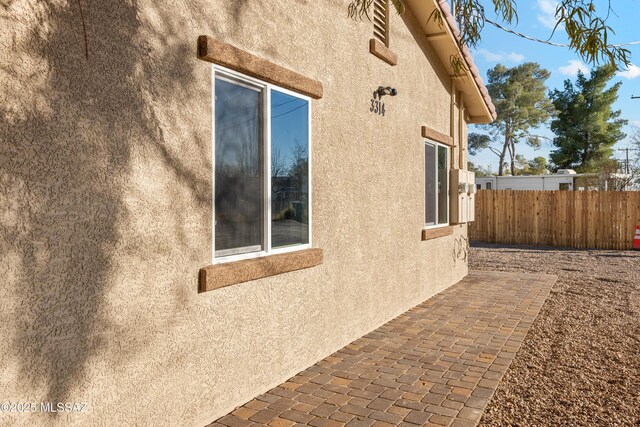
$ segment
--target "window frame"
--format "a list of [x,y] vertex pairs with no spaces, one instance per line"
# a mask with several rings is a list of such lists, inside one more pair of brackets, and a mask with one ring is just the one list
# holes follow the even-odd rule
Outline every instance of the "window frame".
[[[434,159],[435,163],[436,177],[436,195],[435,199],[436,219],[436,224],[426,223],[426,217],[427,213],[426,209],[427,195],[427,190],[426,173],[422,175],[425,176],[425,181],[423,187],[423,210],[423,225],[424,229],[434,229],[449,226],[451,222],[450,217],[450,212],[451,184],[450,173],[451,167],[450,163],[451,159],[452,151],[450,146],[431,139],[424,138],[422,146],[423,158],[423,167],[426,171],[426,160],[425,145],[430,145],[435,146],[436,150],[435,149],[436,154]],[[447,168],[446,179],[448,184],[446,193],[447,199],[447,222],[441,224],[437,223],[439,214],[439,201],[437,189],[438,153],[438,147],[442,147],[446,149],[447,156],[446,161]]]
[[[244,74],[216,64],[212,64],[211,80],[212,108],[212,149],[211,153],[212,191],[212,251],[211,256],[212,264],[217,264],[292,252],[312,248],[312,105],[311,98],[300,93],[286,89],[282,87]],[[216,81],[218,77],[230,83],[248,87],[254,90],[258,89],[262,94],[262,110],[261,114],[263,126],[262,132],[264,161],[263,168],[263,247],[260,251],[237,254],[221,255],[216,256],[215,240],[216,234],[215,185],[216,119],[216,95],[215,91]],[[292,245],[279,248],[272,248],[272,238],[271,234],[272,218],[271,188],[272,190],[271,170],[271,94],[273,90],[298,98],[307,102],[308,108],[308,145],[307,149],[308,161],[308,243]]]

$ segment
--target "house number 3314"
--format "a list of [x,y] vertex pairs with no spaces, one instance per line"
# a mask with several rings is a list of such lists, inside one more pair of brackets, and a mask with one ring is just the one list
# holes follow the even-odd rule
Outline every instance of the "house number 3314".
[[385,115],[385,105],[383,101],[378,100],[374,98],[371,98],[370,102],[371,102],[370,108],[370,112],[383,116]]

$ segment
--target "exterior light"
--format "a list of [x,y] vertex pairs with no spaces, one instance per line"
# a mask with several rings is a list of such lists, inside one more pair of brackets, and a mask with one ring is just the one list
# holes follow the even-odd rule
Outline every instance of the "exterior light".
[[398,90],[389,86],[385,87],[383,86],[379,86],[376,92],[377,92],[378,96],[381,97],[385,95],[396,96],[398,92],[396,91]]

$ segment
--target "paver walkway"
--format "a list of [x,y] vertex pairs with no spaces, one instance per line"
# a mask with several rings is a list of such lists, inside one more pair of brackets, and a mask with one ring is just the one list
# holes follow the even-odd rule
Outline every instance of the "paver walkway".
[[410,310],[276,387],[216,421],[211,426],[239,426],[268,425],[273,427],[306,425],[317,426],[413,426],[418,425],[475,426],[521,344],[556,280],[556,276],[495,272],[471,272],[464,280]]

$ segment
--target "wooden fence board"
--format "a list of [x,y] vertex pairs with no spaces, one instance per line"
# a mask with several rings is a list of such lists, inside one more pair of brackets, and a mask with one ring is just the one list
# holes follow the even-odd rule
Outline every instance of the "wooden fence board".
[[469,225],[469,239],[491,243],[556,246],[563,247],[628,250],[632,248],[635,229],[640,223],[640,192],[588,191],[535,191],[513,190],[480,190],[476,195],[476,221]]

